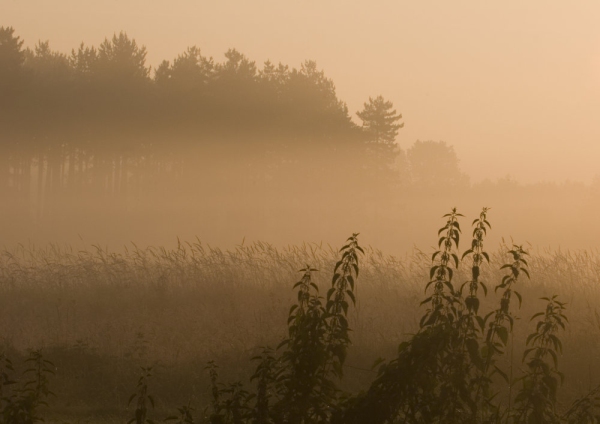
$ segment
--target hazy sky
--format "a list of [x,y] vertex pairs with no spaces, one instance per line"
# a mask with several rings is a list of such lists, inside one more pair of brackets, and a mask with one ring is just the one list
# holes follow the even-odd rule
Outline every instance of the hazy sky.
[[589,182],[595,174],[600,174],[600,5],[600,0],[560,1],[556,0],[482,1],[284,0],[160,0],[0,0],[0,25],[13,26],[30,47],[39,39],[50,40],[52,48],[68,52],[82,41],[96,46],[106,37],[122,30],[148,48],[148,63],[155,66],[163,59],[171,59],[192,44],[200,47],[204,54],[222,62],[224,51],[233,46],[261,65],[267,59],[297,67],[306,59],[314,59],[336,85],[340,99],[346,101],[353,115],[370,96],[385,95],[404,116],[405,126],[397,140],[404,149],[417,140],[444,140],[455,147],[463,168],[476,181],[486,178],[512,177],[526,182],[569,179]]

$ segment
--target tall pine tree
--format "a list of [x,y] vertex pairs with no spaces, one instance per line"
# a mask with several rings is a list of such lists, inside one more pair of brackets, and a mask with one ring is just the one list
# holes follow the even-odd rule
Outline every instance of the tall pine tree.
[[368,102],[364,103],[364,110],[357,112],[357,116],[363,121],[363,129],[367,138],[370,155],[370,159],[374,162],[370,167],[378,168],[386,174],[395,167],[397,157],[401,152],[395,141],[398,131],[405,124],[397,122],[403,117],[394,109],[392,101],[386,101],[381,95],[373,99],[370,96]]

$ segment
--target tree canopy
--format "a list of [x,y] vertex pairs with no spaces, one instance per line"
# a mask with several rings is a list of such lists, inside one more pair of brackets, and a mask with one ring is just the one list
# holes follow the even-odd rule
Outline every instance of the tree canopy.
[[[224,194],[257,203],[261,197],[276,197],[283,207],[298,206],[298,198],[318,200],[335,191],[349,205],[356,196],[369,200],[394,197],[391,190],[412,181],[425,186],[437,178],[460,180],[456,156],[449,146],[420,144],[404,153],[395,142],[403,117],[384,96],[371,97],[357,114],[363,125],[357,125],[350,116],[347,105],[337,95],[335,84],[314,61],[306,60],[297,67],[266,61],[261,66],[236,49],[228,49],[221,60],[205,56],[199,46],[191,46],[171,60],[163,60],[154,70],[146,63],[147,49],[123,31],[103,40],[97,47],[81,44],[67,54],[53,50],[50,41],[41,41],[29,49],[10,26],[0,28],[0,122],[0,193],[18,212],[41,218],[74,201],[80,207],[98,201],[103,208],[105,199],[112,199],[125,209],[135,200],[161,197],[165,204],[171,199],[203,198],[208,202],[221,202]],[[430,159],[440,155],[446,157],[433,166]]]
[[374,99],[370,97],[368,102],[364,103],[364,110],[357,112],[357,116],[363,121],[363,127],[369,136],[370,141],[389,145],[394,143],[398,134],[398,130],[405,125],[397,122],[403,117],[393,107],[393,102],[384,100],[383,96],[379,95]]
[[0,27],[0,95],[5,96],[12,94],[13,89],[21,85],[24,72],[22,66],[25,60],[25,52],[22,47],[24,42],[20,37],[14,35],[15,30],[11,27]]
[[407,150],[407,158],[408,164],[412,178],[412,183],[421,189],[429,190],[442,189],[447,189],[451,187],[464,187],[468,185],[468,177],[459,169],[459,160],[453,147],[442,141],[421,141],[417,140],[412,147]]

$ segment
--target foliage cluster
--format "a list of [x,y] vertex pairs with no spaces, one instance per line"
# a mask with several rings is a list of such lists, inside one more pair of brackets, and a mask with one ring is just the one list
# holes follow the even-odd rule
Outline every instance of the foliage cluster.
[[[377,377],[368,390],[354,396],[322,390],[331,384],[316,384],[317,378],[322,375],[317,364],[326,364],[326,343],[306,337],[297,340],[298,346],[310,350],[311,361],[285,361],[298,348],[284,350],[279,361],[270,356],[269,363],[281,368],[270,376],[272,384],[277,385],[276,374],[294,369],[290,379],[295,387],[298,383],[313,394],[304,391],[302,408],[295,407],[296,396],[287,397],[289,392],[274,394],[291,414],[278,416],[271,422],[316,423],[512,423],[594,423],[600,418],[594,389],[565,412],[557,412],[557,391],[563,376],[558,370],[558,356],[563,350],[558,334],[568,320],[564,314],[566,305],[555,296],[542,298],[547,303],[545,311],[534,314],[530,320],[538,319],[536,330],[527,337],[523,360],[527,367],[523,376],[515,378],[499,366],[498,359],[515,346],[510,340],[515,317],[510,301],[515,297],[521,306],[523,296],[516,290],[523,275],[529,278],[527,253],[522,246],[515,245],[508,253],[513,260],[501,266],[508,271],[494,289],[501,292],[500,305],[485,315],[480,315],[479,287],[487,294],[487,287],[481,279],[481,266],[490,256],[483,249],[484,236],[491,227],[487,219],[488,208],[484,208],[478,219],[473,221],[473,236],[471,247],[462,254],[462,259],[471,257],[471,278],[458,289],[453,285],[453,275],[459,264],[458,250],[461,230],[456,209],[445,215],[447,222],[439,231],[439,250],[433,254],[429,280],[425,290],[432,293],[420,304],[428,306],[417,333],[399,345],[397,358],[380,366]],[[308,308],[311,268],[306,266],[303,279],[299,282],[298,303],[291,308],[289,322],[294,322],[293,310]],[[322,321],[321,314],[312,312],[313,324],[307,333],[321,339],[328,329],[315,325]],[[510,387],[508,394],[501,395],[496,382],[499,377]],[[343,260],[335,265],[332,289],[328,295],[336,291],[337,270]],[[215,421],[210,422],[256,422],[250,413],[246,420]],[[322,307],[315,293],[312,304],[315,312]],[[268,409],[265,404],[262,416],[269,417]],[[358,259],[355,254],[355,270],[358,277]],[[328,408],[318,406],[324,399]],[[512,394],[513,386],[520,386],[516,393]],[[301,383],[308,378],[313,384]],[[344,346],[350,341],[345,335]],[[289,344],[287,339],[280,347]],[[337,377],[343,376],[340,368]]]
[[15,371],[11,361],[4,353],[0,354],[0,424],[31,424],[44,421],[40,407],[48,406],[47,399],[54,394],[49,387],[49,376],[55,374],[53,363],[45,358],[40,350],[33,350],[25,361],[26,368],[23,372],[18,385],[14,375]]

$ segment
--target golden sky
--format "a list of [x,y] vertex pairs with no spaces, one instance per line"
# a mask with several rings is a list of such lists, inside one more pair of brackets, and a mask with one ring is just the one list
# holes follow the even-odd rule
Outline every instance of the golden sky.
[[268,59],[298,67],[305,59],[314,59],[336,85],[339,97],[347,103],[353,115],[369,97],[380,94],[392,101],[404,117],[405,126],[397,139],[401,147],[407,148],[416,140],[444,140],[456,148],[463,169],[476,181],[510,176],[524,182],[567,179],[589,182],[600,170],[600,0],[579,0],[575,2],[552,0],[489,1],[285,0],[100,0],[0,0],[0,25],[13,26],[30,47],[39,40],[50,40],[52,48],[67,52],[81,42],[97,45],[106,37],[122,30],[148,48],[148,63],[155,66],[163,59],[171,59],[192,44],[220,62],[226,50],[233,46],[260,64]]

